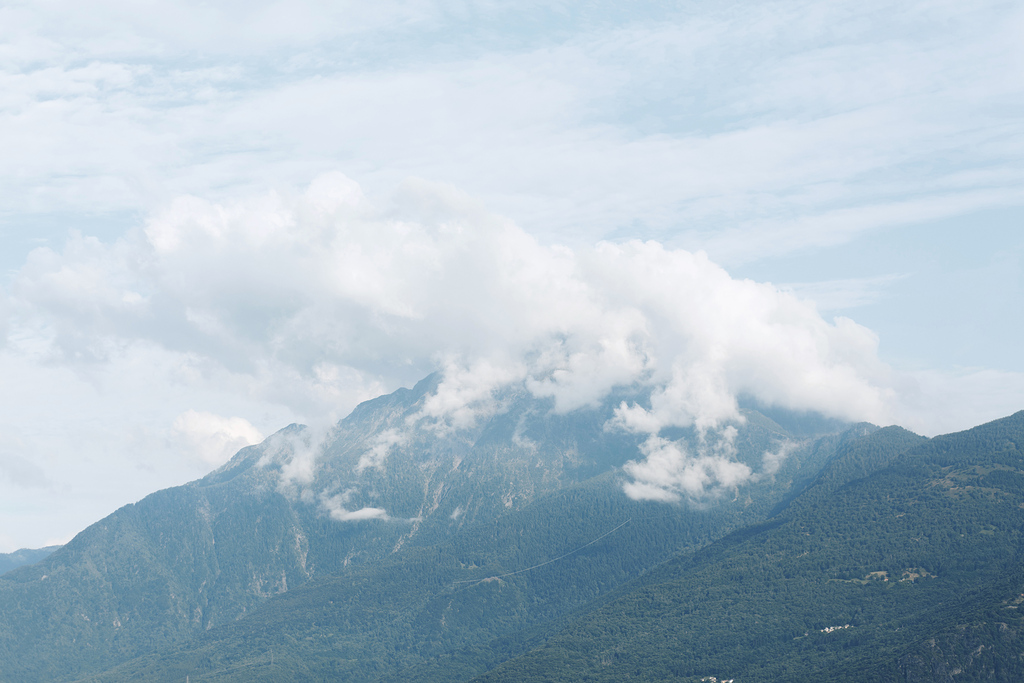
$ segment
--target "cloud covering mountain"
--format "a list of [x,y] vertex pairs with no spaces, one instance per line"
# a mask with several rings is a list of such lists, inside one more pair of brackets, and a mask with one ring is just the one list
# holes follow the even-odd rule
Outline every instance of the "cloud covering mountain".
[[[154,490],[199,477],[237,448],[294,421],[326,426],[358,403],[443,369],[446,381],[423,415],[421,428],[458,429],[494,409],[493,388],[511,382],[555,401],[560,411],[591,404],[618,382],[642,387],[645,399],[622,407],[610,427],[652,437],[637,458],[636,482],[676,482],[647,494],[686,498],[689,484],[758,475],[711,468],[739,396],[941,433],[991,419],[1024,405],[1024,374],[1016,344],[1022,328],[1021,154],[1021,9],[1000,0],[966,4],[782,0],[761,4],[421,2],[335,3],[70,3],[62,1],[0,7],[0,236],[0,377],[0,497],[9,502],[0,522],[0,550],[62,542],[81,525]],[[706,453],[675,453],[655,440],[662,426],[692,423],[708,430]],[[366,468],[389,454],[385,443],[366,457]]]
[[812,304],[771,285],[733,279],[703,253],[667,248],[656,242],[601,243],[589,250],[547,245],[453,189],[412,181],[386,207],[367,202],[356,184],[340,174],[328,174],[295,195],[272,194],[226,205],[185,197],[151,219],[143,230],[108,245],[87,237],[74,238],[60,253],[46,248],[34,251],[12,286],[19,328],[32,331],[55,360],[102,363],[134,345],[150,345],[170,353],[193,354],[225,371],[260,380],[267,395],[301,410],[311,403],[327,414],[377,387],[407,379],[440,364],[446,377],[427,409],[430,417],[458,427],[488,408],[492,391],[505,383],[524,382],[536,396],[552,396],[560,412],[598,403],[617,385],[643,385],[653,390],[650,407],[625,406],[620,413],[622,427],[651,434],[666,426],[714,427],[737,417],[736,396],[746,393],[768,404],[850,418],[885,419],[891,401],[886,368],[877,360],[875,335],[848,319],[825,322]]
[[[647,392],[650,402],[623,402],[607,427],[649,436],[643,464],[636,464],[634,496],[681,477],[662,497],[677,497],[676,488],[696,496],[709,481],[733,486],[751,475],[728,464],[728,450],[696,459],[657,438],[665,427],[691,427],[712,434],[741,419],[737,400],[744,395],[763,404],[882,423],[899,409],[890,370],[878,360],[876,335],[846,318],[824,321],[813,304],[769,284],[735,279],[704,255],[649,242],[600,243],[587,250],[545,244],[452,188],[411,180],[385,205],[367,201],[356,182],[336,173],[319,177],[304,192],[265,195],[226,205],[184,197],[150,219],[143,229],[107,245],[88,237],[73,238],[61,252],[42,247],[33,252],[12,286],[13,326],[50,362],[105,368],[138,351],[172,359],[199,374],[232,378],[251,394],[321,420],[335,419],[365,395],[440,367],[444,376],[419,418],[433,430],[458,430],[497,410],[496,391],[520,384],[536,397],[551,397],[558,413],[600,404],[616,386]],[[211,464],[261,436],[249,422],[192,410],[175,419],[174,431]],[[386,457],[387,443],[368,455],[368,466]]]

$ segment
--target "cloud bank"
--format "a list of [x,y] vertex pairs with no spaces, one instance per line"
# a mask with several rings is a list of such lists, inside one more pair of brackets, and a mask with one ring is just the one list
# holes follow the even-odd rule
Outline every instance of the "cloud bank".
[[[694,427],[704,434],[741,419],[736,399],[745,394],[767,404],[846,418],[886,421],[896,400],[889,369],[878,360],[876,335],[847,318],[823,319],[813,304],[770,284],[735,279],[703,253],[670,248],[653,241],[602,242],[587,249],[547,245],[450,187],[410,180],[388,202],[372,203],[350,178],[334,173],[319,177],[303,192],[271,193],[224,205],[184,196],[153,216],[142,230],[107,244],[85,236],[73,236],[61,252],[42,247],[33,252],[11,287],[15,313],[9,323],[23,347],[30,338],[39,357],[84,368],[103,367],[128,349],[139,346],[191,357],[195,365],[239,380],[240,386],[316,419],[339,418],[372,388],[414,381],[439,366],[445,373],[436,393],[425,402],[420,419],[441,432],[469,427],[495,409],[495,391],[514,382],[538,397],[550,397],[559,412],[598,404],[617,386],[650,389],[650,405],[620,405],[612,426],[647,436],[644,461],[631,468],[636,496],[662,481],[675,481],[660,497],[689,493],[712,482],[728,487],[746,477],[722,452],[697,461],[657,437],[666,426]],[[231,448],[253,442],[260,433],[247,421],[190,410],[177,418],[173,430],[214,464]],[[402,437],[385,434],[360,466],[375,467]],[[304,458],[294,459],[294,478],[302,479]]]

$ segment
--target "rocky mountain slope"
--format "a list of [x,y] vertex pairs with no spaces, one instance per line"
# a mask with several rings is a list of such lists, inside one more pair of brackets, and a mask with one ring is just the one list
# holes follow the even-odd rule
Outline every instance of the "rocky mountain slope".
[[732,679],[739,681],[1024,681],[1024,620],[1019,612],[1024,598],[1024,420],[1023,412],[965,432],[924,440],[896,427],[880,430],[844,448],[799,496],[769,521],[739,530],[691,555],[670,560],[610,598],[590,606],[569,625],[531,651],[500,666],[478,681],[702,681]]
[[[0,577],[0,681],[101,680],[365,680],[402,676],[420,666],[425,677],[441,670],[469,678],[519,654],[580,609],[671,558],[686,555],[734,529],[763,520],[797,488],[805,487],[837,450],[874,429],[864,425],[836,434],[837,424],[794,415],[790,431],[752,408],[732,440],[733,458],[759,471],[767,453],[782,453],[770,472],[690,506],[635,501],[623,494],[623,465],[638,458],[638,437],[606,427],[619,400],[644,398],[616,396],[601,406],[558,415],[548,403],[514,387],[498,398],[498,407],[475,422],[455,428],[421,419],[439,381],[432,376],[415,387],[364,403],[325,434],[295,425],[240,453],[221,469],[191,484],[159,492],[96,523],[41,562]],[[697,434],[678,429],[670,438],[696,444]]]

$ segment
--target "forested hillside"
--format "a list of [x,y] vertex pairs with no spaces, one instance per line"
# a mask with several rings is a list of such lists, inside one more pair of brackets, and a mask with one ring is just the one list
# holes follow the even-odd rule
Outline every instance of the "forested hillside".
[[0,553],[0,575],[22,566],[30,565],[43,559],[57,550],[60,546],[49,546],[44,548],[32,549],[21,549],[12,553]]
[[583,614],[547,642],[479,679],[480,683],[506,681],[689,681],[733,679],[740,681],[863,681],[1024,680],[1021,605],[1024,601],[1022,554],[1024,538],[1024,412],[968,431],[926,441],[894,427],[870,435],[829,463],[813,483],[774,518],[731,534],[692,555],[673,559]]
[[[620,395],[599,407],[557,414],[549,403],[511,389],[487,418],[462,429],[411,428],[437,384],[430,378],[414,387],[365,403],[324,435],[294,424],[197,482],[153,494],[91,526],[50,556],[0,576],[0,681],[345,681],[412,682],[587,681],[1019,680],[1023,677],[1020,605],[1024,604],[1024,412],[959,434],[926,439],[899,428],[836,424],[810,415],[764,414],[751,405],[729,442],[730,456],[755,472],[743,485],[714,490],[703,499],[673,504],[633,499],[624,492],[629,460],[637,458],[638,437],[607,427]],[[691,429],[664,434],[695,452],[709,446]]]
[[[241,453],[223,468],[192,484],[159,492],[96,523],[41,563],[12,571],[0,580],[0,681],[101,680],[368,680],[391,677],[473,677],[524,651],[578,610],[672,557],[686,555],[734,529],[762,520],[797,487],[805,487],[830,457],[875,428],[864,425],[822,436],[840,425],[796,417],[794,433],[752,409],[735,437],[736,459],[758,468],[766,452],[786,450],[778,471],[694,506],[637,502],[623,494],[622,464],[637,457],[637,437],[605,427],[621,395],[596,408],[558,415],[547,402],[513,391],[502,397],[501,409],[471,428],[453,431],[405,428],[437,384],[434,377],[414,387],[365,403],[324,436],[295,425]],[[674,438],[693,441],[694,435],[681,430]]]

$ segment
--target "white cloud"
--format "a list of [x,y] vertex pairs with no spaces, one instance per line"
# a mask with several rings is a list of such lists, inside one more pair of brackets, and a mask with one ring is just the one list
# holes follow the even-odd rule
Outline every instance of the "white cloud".
[[634,499],[676,503],[685,500],[698,504],[750,481],[754,475],[750,467],[733,459],[735,453],[732,444],[736,434],[734,430],[725,432],[712,446],[702,442],[700,454],[691,454],[682,442],[674,442],[654,436],[649,437],[641,447],[645,460],[627,462],[623,469],[633,479],[624,484],[625,494]]
[[478,419],[488,417],[498,411],[500,407],[494,395],[495,390],[523,381],[527,374],[527,366],[515,358],[503,363],[484,358],[475,360],[464,366],[456,360],[450,360],[445,365],[442,379],[434,393],[427,397],[420,411],[409,418],[410,427],[424,420],[437,433],[442,435],[454,430],[467,429],[475,426]]
[[244,418],[238,417],[227,418],[213,413],[188,410],[177,417],[172,426],[174,434],[182,443],[183,449],[192,454],[210,467],[216,467],[224,463],[240,449],[259,442],[264,438],[260,431]]
[[359,473],[368,468],[382,469],[385,462],[393,447],[405,445],[408,436],[394,429],[389,429],[377,434],[370,448],[362,454],[355,468],[355,472]]
[[329,508],[330,517],[335,520],[343,522],[350,521],[358,521],[376,519],[389,519],[386,512],[383,508],[365,507],[355,510],[348,510],[339,507],[337,508]]
[[[695,496],[694,486],[731,487],[745,477],[725,453],[700,453],[696,460],[658,441],[664,427],[687,426],[718,433],[740,419],[736,397],[747,393],[765,404],[883,422],[900,407],[891,370],[878,360],[876,335],[846,318],[824,321],[813,304],[770,285],[735,279],[704,255],[649,242],[601,243],[589,249],[547,246],[452,188],[411,181],[383,206],[370,202],[350,179],[336,173],[319,177],[306,192],[274,193],[224,205],[185,197],[151,218],[145,229],[109,244],[76,235],[62,252],[38,249],[14,281],[14,329],[45,357],[102,373],[111,356],[142,345],[188,356],[208,373],[235,377],[249,391],[324,425],[344,415],[367,390],[415,380],[440,364],[443,380],[413,421],[440,431],[463,429],[499,409],[498,390],[517,384],[539,397],[552,397],[559,412],[600,403],[615,386],[647,387],[651,404],[620,406],[615,425],[648,435],[648,464],[632,468],[639,484],[652,485],[654,473],[675,462],[679,495]],[[176,418],[173,429],[212,463],[256,436],[257,429],[242,419],[188,412]],[[312,481],[321,437],[303,433],[281,444],[283,481],[302,486]],[[359,468],[378,467],[404,436],[389,431],[361,457]]]
[[776,445],[774,450],[765,451],[762,456],[762,474],[769,477],[775,474],[789,455],[797,446],[796,442],[785,441]]
[[[747,394],[769,405],[879,423],[899,422],[931,432],[963,422],[919,387],[938,379],[896,372],[879,360],[877,335],[847,318],[823,319],[814,303],[773,285],[735,279],[703,253],[674,249],[652,241],[603,242],[588,248],[548,246],[449,186],[407,182],[390,201],[370,201],[352,180],[334,172],[320,177],[304,192],[281,191],[224,204],[191,198],[177,200],[149,220],[145,229],[110,243],[74,235],[61,252],[44,248],[34,252],[11,286],[11,350],[102,377],[128,352],[142,363],[163,363],[167,354],[187,359],[176,372],[177,381],[199,387],[213,377],[229,378],[234,388],[321,426],[341,417],[359,401],[442,368],[442,382],[407,428],[462,429],[501,409],[499,390],[514,384],[539,397],[552,397],[559,412],[599,403],[618,385],[649,389],[650,403],[620,405],[612,425],[648,436],[648,463],[634,465],[635,491],[655,485],[655,473],[676,467],[670,497],[692,497],[697,483],[717,490],[742,480],[727,454],[676,452],[656,439],[666,426],[691,426],[712,435],[741,420],[736,397]],[[188,411],[175,419],[174,431],[212,464],[257,436],[256,426]],[[313,480],[319,436],[290,446],[283,479],[301,487]],[[360,458],[359,469],[379,466],[406,437],[400,430],[385,434]],[[986,409],[1009,403],[1005,393]]]
[[345,507],[350,501],[355,493],[355,489],[348,489],[342,493],[331,496],[321,495],[320,502],[323,509],[328,512],[329,516],[336,521],[342,522],[372,520],[388,520],[389,518],[385,510],[381,508],[365,506],[351,511]]
[[[1012,113],[1020,103],[1024,55],[1018,37],[1023,13],[1005,3],[821,3],[793,1],[762,4],[740,14],[711,3],[684,12],[633,2],[628,12],[577,5],[532,8],[531,35],[517,38],[513,29],[523,7],[486,2],[463,14],[439,3],[374,3],[375,9],[308,3],[284,13],[278,4],[225,8],[158,2],[139,9],[118,3],[21,5],[4,16],[11,57],[0,60],[0,135],[8,162],[0,171],[3,205],[22,212],[144,210],[183,193],[230,198],[263,186],[297,184],[338,163],[378,191],[412,174],[454,182],[524,224],[585,245],[604,235],[630,233],[705,248],[720,262],[731,264],[816,245],[841,243],[873,230],[995,205],[1020,205],[1022,126]],[[510,40],[505,50],[481,50],[498,36]]]
[[[438,430],[466,425],[501,406],[492,386],[513,380],[565,411],[592,403],[617,384],[636,382],[653,390],[653,404],[620,410],[621,423],[648,433],[667,423],[724,424],[734,417],[738,390],[784,405],[819,405],[828,412],[890,419],[934,433],[1019,407],[1020,375],[969,370],[957,375],[892,373],[877,362],[875,336],[848,320],[820,321],[800,296],[730,279],[721,268],[838,244],[923,220],[938,220],[987,207],[1020,206],[1024,53],[1019,36],[1024,13],[1010,2],[771,2],[737,12],[719,3],[699,3],[682,12],[664,3],[328,3],[130,3],[102,0],[96,3],[25,3],[0,6],[0,199],[8,276],[0,296],[0,367],[10,388],[1,427],[24,445],[11,453],[36,463],[64,497],[49,506],[58,510],[79,481],[96,494],[68,522],[201,473],[172,444],[174,419],[192,407],[244,418],[265,434],[291,421],[335,420],[358,402],[444,367],[446,383],[425,414]],[[860,278],[815,291],[821,308],[871,301],[885,285]],[[443,179],[471,194],[412,181],[391,202],[378,199],[409,176]],[[304,193],[290,190],[335,167],[359,178],[373,202],[343,176],[322,175]],[[643,288],[660,270],[690,273],[659,292]],[[931,395],[963,388],[970,406]],[[56,403],[69,418],[68,426],[52,427]],[[691,304],[710,295],[720,313]],[[63,537],[67,526],[36,535]]]
[[270,438],[258,465],[263,468],[273,464],[280,467],[279,490],[288,495],[307,498],[311,495],[309,486],[315,479],[318,460],[327,442],[328,427],[321,425],[316,427],[307,427],[274,433]]

